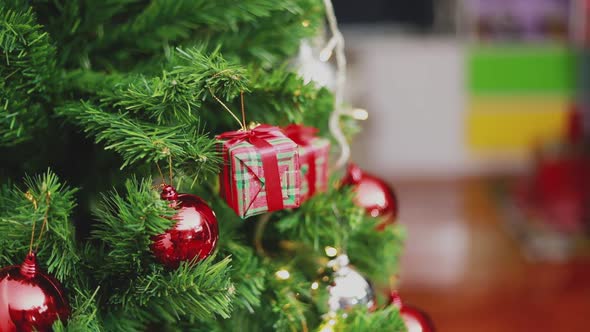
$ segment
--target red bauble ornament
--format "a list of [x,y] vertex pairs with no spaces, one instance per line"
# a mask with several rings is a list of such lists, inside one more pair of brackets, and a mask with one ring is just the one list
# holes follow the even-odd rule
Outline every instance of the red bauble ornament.
[[172,218],[177,222],[172,228],[164,233],[153,237],[153,243],[151,249],[157,261],[169,268],[173,269],[177,268],[182,261],[202,260],[209,256],[215,248],[218,238],[218,226],[215,214],[211,208],[200,198],[194,195],[188,194],[178,194],[173,186],[165,185],[161,194],[161,199],[171,201],[170,206],[178,210],[178,213]]
[[34,253],[29,253],[21,266],[10,266],[0,270],[0,332],[27,332],[36,331],[43,332],[52,330],[52,326],[57,319],[66,320],[71,312],[62,287],[57,280],[39,270]]
[[348,167],[347,172],[342,182],[345,185],[350,185],[354,187],[355,194],[355,204],[366,209],[367,213],[374,217],[388,216],[391,221],[395,221],[398,213],[398,206],[396,196],[392,188],[387,185],[384,181],[372,175],[366,173],[355,164],[350,163]]
[[402,303],[401,298],[397,292],[393,291],[390,295],[390,304],[398,308],[399,308],[400,314],[406,326],[408,332],[434,332],[435,330],[434,325],[428,315],[422,311],[414,307],[409,306]]

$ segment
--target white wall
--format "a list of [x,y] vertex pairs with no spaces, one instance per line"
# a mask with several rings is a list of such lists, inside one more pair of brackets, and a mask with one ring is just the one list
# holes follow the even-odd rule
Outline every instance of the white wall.
[[380,31],[376,28],[367,29],[356,28],[344,30],[349,63],[348,90],[347,95],[353,106],[366,108],[371,116],[363,124],[363,131],[353,145],[353,160],[366,170],[388,177],[458,176],[476,173],[483,173],[498,167],[485,160],[476,160],[470,156],[465,138],[466,92],[464,79],[466,43],[450,37],[405,37],[392,32]]

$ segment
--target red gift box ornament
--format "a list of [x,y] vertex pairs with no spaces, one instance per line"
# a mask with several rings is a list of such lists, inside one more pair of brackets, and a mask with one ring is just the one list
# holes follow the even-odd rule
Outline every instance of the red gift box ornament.
[[328,165],[330,145],[329,140],[317,136],[318,128],[304,126],[295,124],[291,124],[282,130],[292,140],[299,145],[299,154],[302,176],[302,201],[306,200],[311,197],[317,192],[321,192],[326,190],[328,181]]
[[216,137],[222,142],[221,146],[224,164],[220,175],[221,195],[240,217],[245,218],[267,212],[298,207],[300,203],[300,196],[301,182],[299,172],[300,168],[297,144],[283,134],[278,127],[267,125],[260,125],[250,130],[241,130],[223,133]]

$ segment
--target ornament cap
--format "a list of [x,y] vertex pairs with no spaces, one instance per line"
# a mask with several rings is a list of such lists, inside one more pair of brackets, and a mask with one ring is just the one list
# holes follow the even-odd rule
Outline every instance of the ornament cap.
[[171,185],[164,185],[160,196],[162,200],[174,201],[178,199],[178,194],[175,188]]
[[30,252],[26,257],[23,263],[21,264],[20,269],[20,274],[24,277],[28,279],[31,279],[35,277],[37,273],[38,267],[36,259],[36,253],[32,252]]
[[359,166],[354,163],[350,162],[348,166],[347,171],[347,176],[345,180],[344,181],[345,184],[355,184],[359,182],[363,177],[365,175],[363,171]]
[[350,263],[349,257],[345,254],[342,254],[333,259],[334,260],[329,261],[327,265],[335,271],[337,271],[342,268],[348,266]]
[[401,309],[403,306],[403,304],[400,296],[398,291],[394,290],[393,289],[390,293],[390,298],[389,300],[391,305],[392,305],[397,308]]

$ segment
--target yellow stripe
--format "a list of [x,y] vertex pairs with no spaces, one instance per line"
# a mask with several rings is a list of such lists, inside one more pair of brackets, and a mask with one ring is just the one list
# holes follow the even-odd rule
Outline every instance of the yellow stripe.
[[496,152],[530,150],[532,145],[541,141],[558,139],[564,135],[568,105],[567,101],[561,98],[516,97],[508,98],[479,98],[472,99],[469,103],[469,110],[467,122],[467,137],[470,148],[476,152]]

